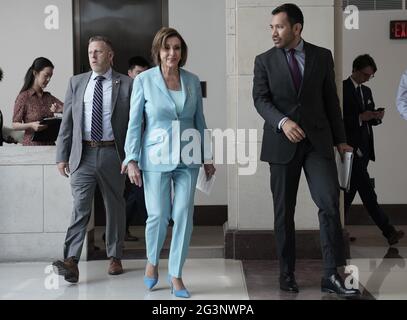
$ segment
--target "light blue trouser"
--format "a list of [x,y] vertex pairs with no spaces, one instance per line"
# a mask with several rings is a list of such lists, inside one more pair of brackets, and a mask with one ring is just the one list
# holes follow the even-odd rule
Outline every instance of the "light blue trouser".
[[[155,172],[143,171],[143,178],[146,206],[148,214],[145,234],[146,240],[147,260],[154,266],[158,265],[160,253],[164,243],[170,218],[174,221],[170,250],[168,271],[171,276],[176,277],[182,277],[182,269],[186,259],[193,227],[193,218],[194,196],[199,168],[188,168],[185,166],[178,166],[175,170],[168,172]],[[173,202],[171,204],[171,182],[173,182],[174,190]]]

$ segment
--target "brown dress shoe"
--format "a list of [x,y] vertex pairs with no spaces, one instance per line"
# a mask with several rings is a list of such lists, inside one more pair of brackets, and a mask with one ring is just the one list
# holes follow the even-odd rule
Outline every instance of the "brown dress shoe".
[[77,283],[79,278],[79,271],[77,263],[74,258],[75,257],[70,257],[70,258],[63,260],[65,261],[58,260],[53,262],[52,264],[54,268],[54,272],[59,275],[64,276],[65,280],[71,283]]
[[110,258],[110,263],[109,267],[108,272],[110,275],[118,275],[123,273],[123,268],[121,262],[121,260],[113,257]]

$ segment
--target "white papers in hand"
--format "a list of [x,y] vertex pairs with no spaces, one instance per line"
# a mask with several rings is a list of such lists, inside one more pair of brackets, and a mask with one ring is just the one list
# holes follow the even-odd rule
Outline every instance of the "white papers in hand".
[[343,161],[340,156],[339,152],[336,152],[336,165],[337,167],[339,184],[341,188],[349,192],[351,176],[353,159],[353,153],[351,152],[347,152],[344,154]]
[[206,175],[205,171],[202,166],[199,171],[196,187],[197,189],[206,194],[209,195],[212,189],[215,179],[215,175],[213,175],[208,181]]

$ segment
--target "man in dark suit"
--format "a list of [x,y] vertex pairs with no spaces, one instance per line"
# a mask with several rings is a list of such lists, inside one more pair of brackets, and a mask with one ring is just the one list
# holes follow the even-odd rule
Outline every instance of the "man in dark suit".
[[271,31],[275,47],[255,58],[253,97],[255,107],[265,121],[261,155],[261,160],[269,162],[271,175],[271,189],[273,193],[277,252],[280,262],[280,289],[291,292],[298,292],[298,287],[294,276],[295,266],[295,235],[294,216],[297,192],[302,168],[304,169],[312,197],[319,209],[319,214],[322,254],[324,266],[324,275],[321,282],[321,291],[332,292],[341,295],[359,295],[359,290],[346,288],[342,279],[337,271],[337,267],[345,265],[344,245],[339,208],[339,186],[333,149],[334,144],[341,154],[352,149],[347,143],[336,90],[333,59],[330,51],[306,42],[301,38],[304,20],[301,10],[295,4],[285,4],[272,11]]
[[125,230],[125,203],[123,195],[125,184],[125,176],[120,174],[121,164],[124,159],[124,146],[129,117],[130,99],[132,88],[132,78],[118,73],[111,68],[114,54],[110,41],[106,37],[96,36],[89,39],[88,49],[89,61],[92,71],[74,76],[70,80],[65,99],[63,117],[57,141],[56,160],[59,172],[66,177],[70,174],[70,180],[74,204],[71,224],[67,231],[64,247],[64,261],[59,260],[53,263],[58,274],[63,275],[68,282],[77,282],[79,277],[78,264],[91,212],[95,188],[97,183],[102,193],[106,209],[106,251],[110,261],[108,272],[111,276],[123,273],[121,261]]
[[375,223],[380,229],[390,245],[396,244],[405,234],[402,230],[397,231],[390,223],[388,217],[378,203],[376,194],[367,169],[369,160],[375,161],[374,140],[372,127],[381,124],[384,116],[384,109],[375,109],[375,104],[372,95],[371,89],[363,84],[373,78],[376,71],[377,67],[373,58],[367,54],[357,56],[353,63],[352,75],[347,79],[343,81],[343,96],[344,118],[346,134],[349,143],[354,149],[354,158],[349,192],[345,192],[345,216],[347,215],[353,200],[357,192],[358,192],[367,211]]

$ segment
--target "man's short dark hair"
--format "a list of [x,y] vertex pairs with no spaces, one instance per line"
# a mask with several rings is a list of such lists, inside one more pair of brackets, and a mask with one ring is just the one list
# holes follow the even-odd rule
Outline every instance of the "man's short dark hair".
[[367,67],[372,67],[374,72],[378,71],[377,70],[377,67],[375,62],[373,58],[368,54],[365,54],[357,56],[353,62],[353,67],[352,65],[353,71],[354,72],[355,71],[359,71]]
[[150,64],[149,63],[144,57],[140,56],[133,56],[135,57],[131,57],[128,62],[128,70],[132,70],[135,66],[138,66],[146,68],[150,68]]
[[297,5],[291,3],[288,3],[281,5],[276,8],[272,11],[272,15],[277,15],[277,14],[285,12],[292,27],[297,23],[301,24],[302,28],[301,29],[302,32],[304,25],[304,18],[303,14],[301,10]]

